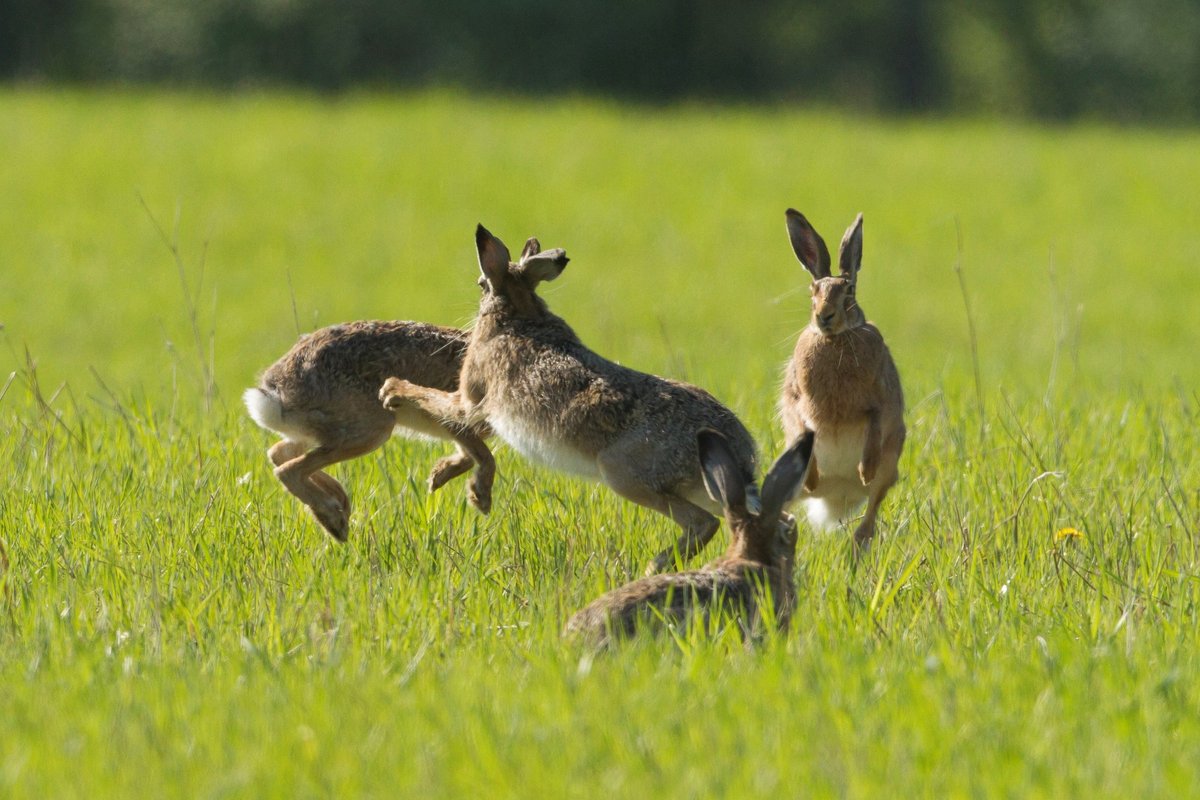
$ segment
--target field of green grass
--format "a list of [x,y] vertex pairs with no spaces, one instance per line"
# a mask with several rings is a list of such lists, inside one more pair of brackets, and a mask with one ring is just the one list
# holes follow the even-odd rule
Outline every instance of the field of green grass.
[[[824,113],[702,107],[640,108],[582,100],[481,99],[439,93],[338,99],[6,90],[0,93],[0,790],[0,797],[232,797],[1187,796],[1200,784],[1200,333],[1200,133],[859,118]],[[794,205],[834,244],[858,210],[866,215],[860,300],[887,337],[906,385],[909,443],[870,558],[853,567],[846,534],[800,536],[793,634],[746,651],[734,634],[650,639],[593,659],[559,639],[564,618],[596,594],[631,577],[676,534],[671,523],[594,485],[532,467],[499,445],[495,510],[485,518],[466,505],[462,481],[429,496],[423,478],[447,447],[398,439],[368,457],[333,468],[355,501],[349,543],[336,545],[274,480],[263,452],[273,439],[244,416],[238,396],[302,331],[351,318],[402,318],[466,325],[478,299],[473,229],[481,221],[515,248],[530,234],[571,254],[571,267],[541,293],[594,349],[625,364],[704,385],[743,417],[769,459],[783,444],[773,411],[782,367],[807,316],[807,278],[788,246],[783,211]]]

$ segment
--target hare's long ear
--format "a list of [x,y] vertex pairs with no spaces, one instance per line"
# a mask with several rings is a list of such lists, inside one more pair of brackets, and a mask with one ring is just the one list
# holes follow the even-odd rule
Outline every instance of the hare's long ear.
[[556,248],[544,252],[540,252],[523,257],[517,266],[517,271],[531,287],[543,281],[550,281],[556,279],[562,272],[570,260],[562,248]]
[[709,496],[725,508],[745,513],[746,507],[746,497],[745,480],[737,466],[737,462],[725,437],[715,430],[703,429],[698,433],[697,440],[704,486]]
[[519,261],[525,261],[530,257],[538,254],[541,250],[541,246],[539,240],[535,237],[531,237],[526,241]]
[[507,247],[480,223],[476,230],[476,241],[478,258],[482,273],[495,285],[501,284],[507,275],[510,259],[510,255]]
[[852,224],[847,230],[842,240],[839,251],[839,262],[841,275],[855,283],[861,264],[863,241],[862,227],[863,223],[863,214],[860,212]]
[[815,434],[811,431],[806,431],[803,436],[782,454],[773,465],[764,480],[762,494],[763,511],[761,517],[767,519],[777,518],[786,504],[798,489],[806,473],[811,456]]
[[787,229],[792,246],[797,258],[815,280],[830,276],[830,254],[824,241],[802,214],[794,209],[788,209],[786,213]]

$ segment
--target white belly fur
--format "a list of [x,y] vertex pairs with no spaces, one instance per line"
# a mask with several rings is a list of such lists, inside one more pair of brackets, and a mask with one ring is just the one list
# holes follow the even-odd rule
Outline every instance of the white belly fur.
[[567,444],[544,434],[526,420],[513,416],[491,413],[488,417],[488,422],[498,436],[528,459],[553,469],[599,480],[600,474],[595,459],[584,454]]
[[819,528],[835,527],[855,515],[868,496],[868,488],[862,484],[858,469],[862,456],[866,428],[865,424],[839,428],[835,431],[818,431],[814,444],[814,455],[818,472],[818,485],[816,491],[802,495],[809,524]]

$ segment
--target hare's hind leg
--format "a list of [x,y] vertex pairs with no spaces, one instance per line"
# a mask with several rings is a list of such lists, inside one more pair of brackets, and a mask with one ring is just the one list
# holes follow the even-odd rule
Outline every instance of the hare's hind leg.
[[667,516],[683,529],[683,533],[672,547],[667,548],[655,556],[645,569],[646,576],[661,572],[674,564],[677,555],[684,563],[697,555],[712,538],[719,527],[719,520],[703,508],[685,499],[669,494],[659,493],[648,487],[628,466],[628,459],[609,453],[603,453],[597,461],[602,481],[621,497]]
[[681,562],[687,562],[701,552],[718,530],[720,523],[717,518],[704,509],[684,499],[668,495],[659,495],[663,507],[657,507],[648,503],[641,503],[667,515],[681,527],[684,532],[672,547],[665,549],[656,556],[646,568],[647,576],[662,571],[675,562],[676,552]]
[[[273,465],[277,467],[302,455],[310,448],[303,443],[285,439],[277,443],[268,449],[268,456]],[[327,473],[318,470],[310,474],[309,478],[321,489],[335,496],[344,507],[348,516],[350,512],[350,503],[347,493],[339,482]]]
[[[345,492],[335,479],[320,471],[326,466],[360,456],[381,446],[390,437],[390,427],[365,438],[336,446],[320,445],[278,465],[275,470],[275,475],[287,489],[309,507],[320,524],[338,541],[347,541],[350,505]],[[281,457],[291,451],[284,447],[277,455]],[[273,451],[272,460],[277,456]]]

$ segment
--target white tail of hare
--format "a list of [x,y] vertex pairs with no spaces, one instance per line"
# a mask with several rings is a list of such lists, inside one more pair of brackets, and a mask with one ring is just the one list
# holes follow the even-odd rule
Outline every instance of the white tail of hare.
[[563,249],[542,252],[537,239],[530,239],[515,264],[503,243],[480,225],[475,233],[483,294],[456,394],[430,390],[404,380],[388,381],[381,395],[389,409],[415,405],[427,413],[461,425],[484,419],[503,440],[527,457],[548,466],[600,480],[624,498],[671,517],[684,531],[677,544],[656,556],[648,571],[659,571],[674,560],[675,548],[685,560],[699,552],[719,528],[718,509],[704,492],[696,440],[699,430],[710,427],[725,436],[754,506],[755,445],[749,433],[733,413],[700,388],[621,367],[589,350],[565,321],[552,313],[535,291],[539,283],[557,278],[569,262]]
[[261,375],[258,386],[245,391],[243,398],[250,416],[261,426],[285,437],[267,450],[276,476],[285,488],[310,508],[318,522],[338,541],[346,540],[351,504],[341,484],[321,469],[338,462],[358,457],[379,448],[396,430],[455,440],[458,452],[436,463],[429,480],[431,491],[479,464],[468,489],[469,500],[485,514],[490,508],[494,463],[484,440],[491,434],[486,425],[448,427],[414,409],[397,415],[379,406],[379,389],[388,376],[402,375],[419,382],[453,391],[456,386],[469,336],[468,332],[416,322],[385,322],[363,321],[327,327],[306,335]]
[[862,256],[862,215],[847,229],[839,251],[840,276],[831,276],[829,251],[822,239],[799,211],[787,210],[787,230],[797,258],[812,276],[812,320],[800,335],[783,381],[780,413],[787,441],[793,441],[807,429],[816,432],[812,463],[806,481],[805,505],[810,522],[819,526],[846,520],[866,500],[867,510],[853,537],[858,548],[867,546],[874,534],[878,507],[898,477],[897,465],[906,437],[903,395],[898,371],[879,330],[867,320],[857,301],[857,284]]
[[761,626],[761,606],[764,601],[774,603],[774,621],[785,632],[795,606],[793,565],[796,542],[796,522],[782,509],[803,480],[813,446],[813,433],[805,433],[777,460],[765,478],[761,499],[762,511],[756,514],[750,510],[735,457],[720,433],[701,431],[698,442],[706,490],[723,506],[732,541],[724,555],[698,570],[645,577],[603,595],[569,618],[563,634],[598,647],[633,635],[643,626],[659,624],[684,624],[691,615],[727,609],[736,614],[744,632],[753,633]]

